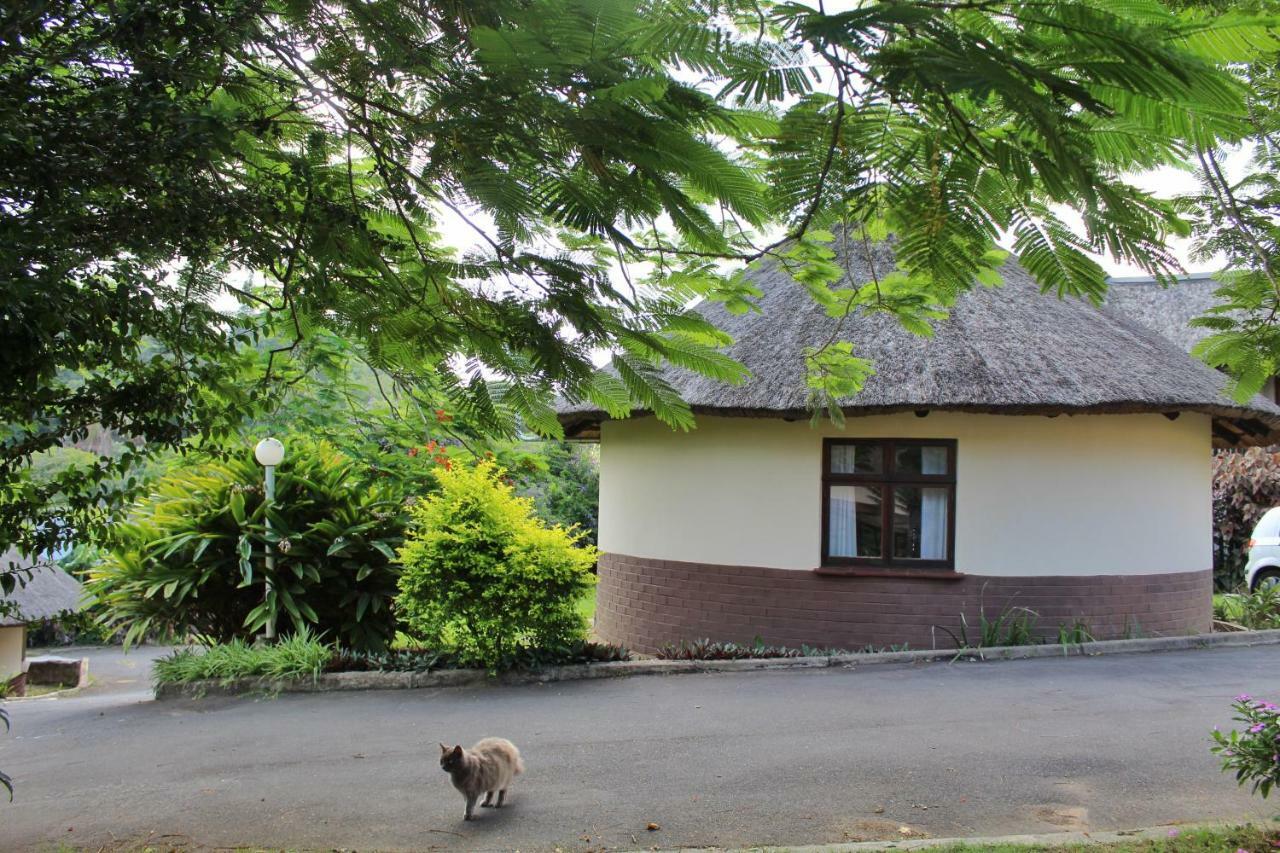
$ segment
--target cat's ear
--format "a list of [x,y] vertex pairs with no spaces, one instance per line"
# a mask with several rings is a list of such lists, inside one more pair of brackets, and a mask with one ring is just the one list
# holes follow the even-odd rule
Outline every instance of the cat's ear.
[[446,753],[450,751],[450,747],[449,747],[442,742],[438,742],[441,748],[442,754]]
[[462,755],[463,749],[460,745],[455,745],[452,751],[453,755],[460,757]]

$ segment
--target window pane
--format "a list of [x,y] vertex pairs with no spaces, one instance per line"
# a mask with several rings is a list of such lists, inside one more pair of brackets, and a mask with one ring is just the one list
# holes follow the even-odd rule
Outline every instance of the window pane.
[[855,444],[836,444],[830,446],[831,462],[831,473],[842,474],[870,474],[882,472],[883,467],[883,448],[877,445]]
[[828,555],[836,557],[882,557],[881,539],[882,541],[881,487],[839,485],[830,487],[828,546]]
[[948,473],[947,446],[912,445],[895,447],[894,459],[895,471],[900,474],[944,475]]
[[893,558],[909,559],[944,560],[948,558],[947,543],[949,500],[949,487],[913,487],[901,486],[894,489],[893,524]]

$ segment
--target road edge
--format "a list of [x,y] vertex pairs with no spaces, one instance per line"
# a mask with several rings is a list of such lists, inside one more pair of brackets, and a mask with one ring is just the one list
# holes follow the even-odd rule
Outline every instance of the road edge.
[[[1090,846],[1150,840],[1167,840],[1171,833],[1201,828],[1238,826],[1252,823],[1247,821],[1188,824],[1169,824],[1139,829],[1108,831],[1075,831],[983,837],[919,838],[881,841],[851,842],[811,845],[772,845],[726,849],[724,853],[860,853],[864,851],[913,851],[965,845],[972,847],[1003,845],[1027,846],[1030,853],[1036,846],[1060,847],[1068,845]],[[645,848],[656,853],[711,853],[707,848]]]

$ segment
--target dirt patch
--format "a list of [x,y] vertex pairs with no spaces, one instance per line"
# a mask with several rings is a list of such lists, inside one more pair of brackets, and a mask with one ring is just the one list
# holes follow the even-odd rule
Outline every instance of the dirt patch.
[[1087,808],[1060,804],[1047,804],[1030,808],[1031,817],[1040,822],[1066,830],[1085,830],[1089,829]]
[[846,842],[884,841],[928,838],[928,833],[915,827],[897,821],[875,818],[854,820],[841,826],[842,840]]

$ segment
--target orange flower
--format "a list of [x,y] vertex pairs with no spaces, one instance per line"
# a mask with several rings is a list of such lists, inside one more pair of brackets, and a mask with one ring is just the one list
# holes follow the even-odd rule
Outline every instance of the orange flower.
[[448,413],[442,408],[437,408],[434,412],[436,420],[440,423],[448,423],[454,420],[453,416]]

